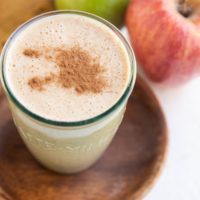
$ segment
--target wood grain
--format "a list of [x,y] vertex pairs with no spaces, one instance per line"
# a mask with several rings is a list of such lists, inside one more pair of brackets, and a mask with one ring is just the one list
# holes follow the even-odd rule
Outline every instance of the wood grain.
[[5,98],[0,100],[0,116],[6,116],[1,118],[0,129],[0,186],[4,192],[0,192],[0,198],[3,200],[41,200],[45,199],[52,200],[120,200],[135,200],[141,199],[146,192],[151,188],[153,183],[160,172],[165,157],[167,142],[166,124],[164,118],[157,101],[152,93],[144,82],[140,79],[138,79],[133,93],[130,98],[124,120],[114,140],[109,148],[98,162],[88,170],[76,175],[71,175],[65,176],[54,173],[44,168],[37,163],[25,147],[19,136],[11,118]]

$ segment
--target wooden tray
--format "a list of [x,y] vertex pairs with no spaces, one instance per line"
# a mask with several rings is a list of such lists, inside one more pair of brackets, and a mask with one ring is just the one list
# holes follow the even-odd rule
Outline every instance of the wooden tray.
[[[139,77],[134,92],[129,101],[126,113],[125,118],[119,130],[110,147],[99,161],[90,169],[80,174],[64,176],[52,172],[44,168],[38,164],[27,150],[22,142],[12,121],[10,113],[8,109],[7,101],[0,87],[0,200],[136,200],[141,199],[144,195],[152,186],[159,174],[166,154],[167,140],[166,124],[160,107],[155,97],[145,83]],[[20,24],[33,16],[45,11],[52,10],[52,0],[7,0],[0,3],[0,49],[11,32]]]
[[8,108],[7,101],[2,93],[0,97],[0,200],[93,200],[132,200],[141,199],[145,193],[149,190],[160,172],[166,154],[167,140],[166,124],[160,107],[155,97],[146,84],[139,78],[137,81],[134,91],[129,100],[124,120],[118,132],[111,145],[100,160],[92,167],[86,171],[76,175],[60,175],[47,170],[37,163],[25,147],[20,138],[14,125]]

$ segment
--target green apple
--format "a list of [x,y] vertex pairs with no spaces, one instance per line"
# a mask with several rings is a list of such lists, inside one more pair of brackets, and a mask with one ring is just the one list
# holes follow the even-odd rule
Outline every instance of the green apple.
[[109,21],[118,27],[121,27],[123,24],[124,20],[124,16],[126,8],[129,2],[129,0],[55,0],[55,5],[57,9],[64,10],[79,10],[84,11],[95,14]]

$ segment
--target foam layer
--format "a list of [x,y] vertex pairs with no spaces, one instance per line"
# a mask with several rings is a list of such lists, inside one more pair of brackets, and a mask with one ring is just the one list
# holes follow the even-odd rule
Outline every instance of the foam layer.
[[[59,14],[42,18],[27,26],[23,31],[18,34],[10,46],[6,56],[6,77],[9,86],[16,97],[26,108],[42,117],[58,121],[78,121],[87,119],[98,115],[110,108],[122,95],[127,85],[130,72],[130,66],[127,53],[123,45],[120,40],[109,28],[97,21],[89,18],[72,14]],[[55,84],[50,84],[46,86],[45,90],[41,91],[33,90],[28,84],[28,80],[35,76],[45,76],[51,72],[56,74],[59,69],[54,62],[50,62],[42,57],[40,58],[32,58],[28,57],[23,54],[24,49],[63,48],[71,48],[78,45],[82,49],[88,52],[92,57],[97,58],[100,65],[105,68],[104,76],[107,81],[107,86],[99,93],[90,93],[78,94],[74,88],[67,89]]]

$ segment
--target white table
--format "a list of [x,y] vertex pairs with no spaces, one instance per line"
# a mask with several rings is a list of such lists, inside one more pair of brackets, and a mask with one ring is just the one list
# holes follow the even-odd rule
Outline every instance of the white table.
[[146,196],[145,200],[200,200],[200,78],[199,78],[180,88],[166,89],[161,88],[157,85],[150,83],[150,85],[157,96],[165,113],[169,131],[169,140],[168,155],[165,167],[161,176],[155,186],[150,193]]
[[[163,109],[167,121],[169,133],[169,139],[168,154],[165,166],[160,177],[151,191],[147,195],[143,200],[200,200],[200,78],[196,79],[189,83],[181,87],[175,88],[164,88],[149,81],[145,78],[158,98]],[[124,28],[121,32],[128,38],[126,29]]]

